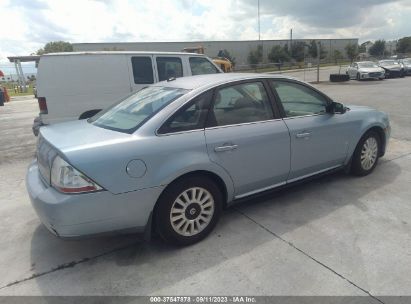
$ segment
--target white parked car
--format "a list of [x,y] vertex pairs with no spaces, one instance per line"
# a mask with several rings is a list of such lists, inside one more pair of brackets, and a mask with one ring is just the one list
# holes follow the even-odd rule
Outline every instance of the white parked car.
[[46,54],[41,57],[38,67],[37,82],[37,95],[41,114],[34,120],[33,131],[36,136],[40,126],[73,120],[84,119],[94,116],[97,112],[110,106],[114,101],[151,84],[168,79],[203,74],[210,74],[223,72],[209,58],[200,54],[167,52],[73,52],[67,53]]
[[366,79],[379,79],[381,80],[385,78],[385,70],[377,65],[377,64],[371,61],[364,61],[360,62],[353,62],[347,69],[346,74],[349,75],[350,79],[355,79],[359,80]]

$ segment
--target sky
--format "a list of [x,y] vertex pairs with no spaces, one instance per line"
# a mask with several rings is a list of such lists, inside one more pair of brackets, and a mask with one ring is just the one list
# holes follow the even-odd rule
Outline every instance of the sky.
[[[6,73],[12,68],[6,57],[12,55],[28,55],[35,52],[49,41],[62,40],[74,43],[85,42],[178,41],[217,40],[249,40],[258,39],[257,0],[150,0],[146,1],[104,0],[0,0],[0,69]],[[411,0],[260,0],[260,9],[261,39],[288,39],[291,27],[295,38],[359,38],[360,42],[379,39],[391,40],[411,35]]]

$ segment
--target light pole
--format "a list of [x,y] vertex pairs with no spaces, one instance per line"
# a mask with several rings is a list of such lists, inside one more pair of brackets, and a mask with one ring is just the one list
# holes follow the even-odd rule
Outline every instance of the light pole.
[[256,0],[258,1],[258,40],[260,40],[260,0]]

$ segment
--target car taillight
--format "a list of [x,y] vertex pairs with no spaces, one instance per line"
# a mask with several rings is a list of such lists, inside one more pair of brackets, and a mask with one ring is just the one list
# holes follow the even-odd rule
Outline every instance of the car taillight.
[[46,99],[45,97],[38,97],[38,102],[41,115],[42,114],[48,114],[48,110],[47,106]]
[[56,189],[61,192],[66,193],[78,193],[93,192],[98,191],[103,189],[103,188],[73,167],[59,156],[56,156],[53,162],[51,170],[51,185]]

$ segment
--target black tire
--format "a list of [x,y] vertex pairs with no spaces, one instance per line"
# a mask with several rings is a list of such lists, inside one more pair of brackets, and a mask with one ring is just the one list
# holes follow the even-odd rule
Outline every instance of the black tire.
[[[364,176],[370,174],[375,168],[377,164],[380,155],[381,147],[381,140],[379,134],[375,131],[369,131],[364,134],[358,143],[352,157],[351,168],[351,173],[357,176]],[[368,168],[364,167],[361,161],[361,156],[364,146],[364,145],[369,138],[374,138],[377,144],[376,158],[372,166]]]
[[[196,175],[178,180],[167,187],[159,199],[155,213],[155,222],[157,231],[164,241],[174,245],[184,246],[193,244],[202,240],[212,231],[220,218],[223,204],[223,196],[219,188],[214,181],[205,176]],[[214,203],[214,211],[207,225],[202,230],[195,234],[190,236],[185,236],[179,233],[174,229],[170,219],[172,207],[179,196],[185,191],[194,187],[198,187],[206,190],[211,196]],[[183,209],[186,211],[181,213],[185,216],[183,221],[187,221],[187,213],[187,212],[191,205],[195,205],[195,203],[190,203]],[[199,228],[198,224],[192,223],[193,227]],[[194,220],[200,217],[200,213],[196,215],[198,216],[192,220]],[[179,222],[174,221],[174,225],[178,225]],[[202,212],[200,208],[197,212]],[[188,214],[188,215],[192,216],[196,214]]]
[[361,74],[357,73],[356,80],[360,81],[361,80],[360,75]]

